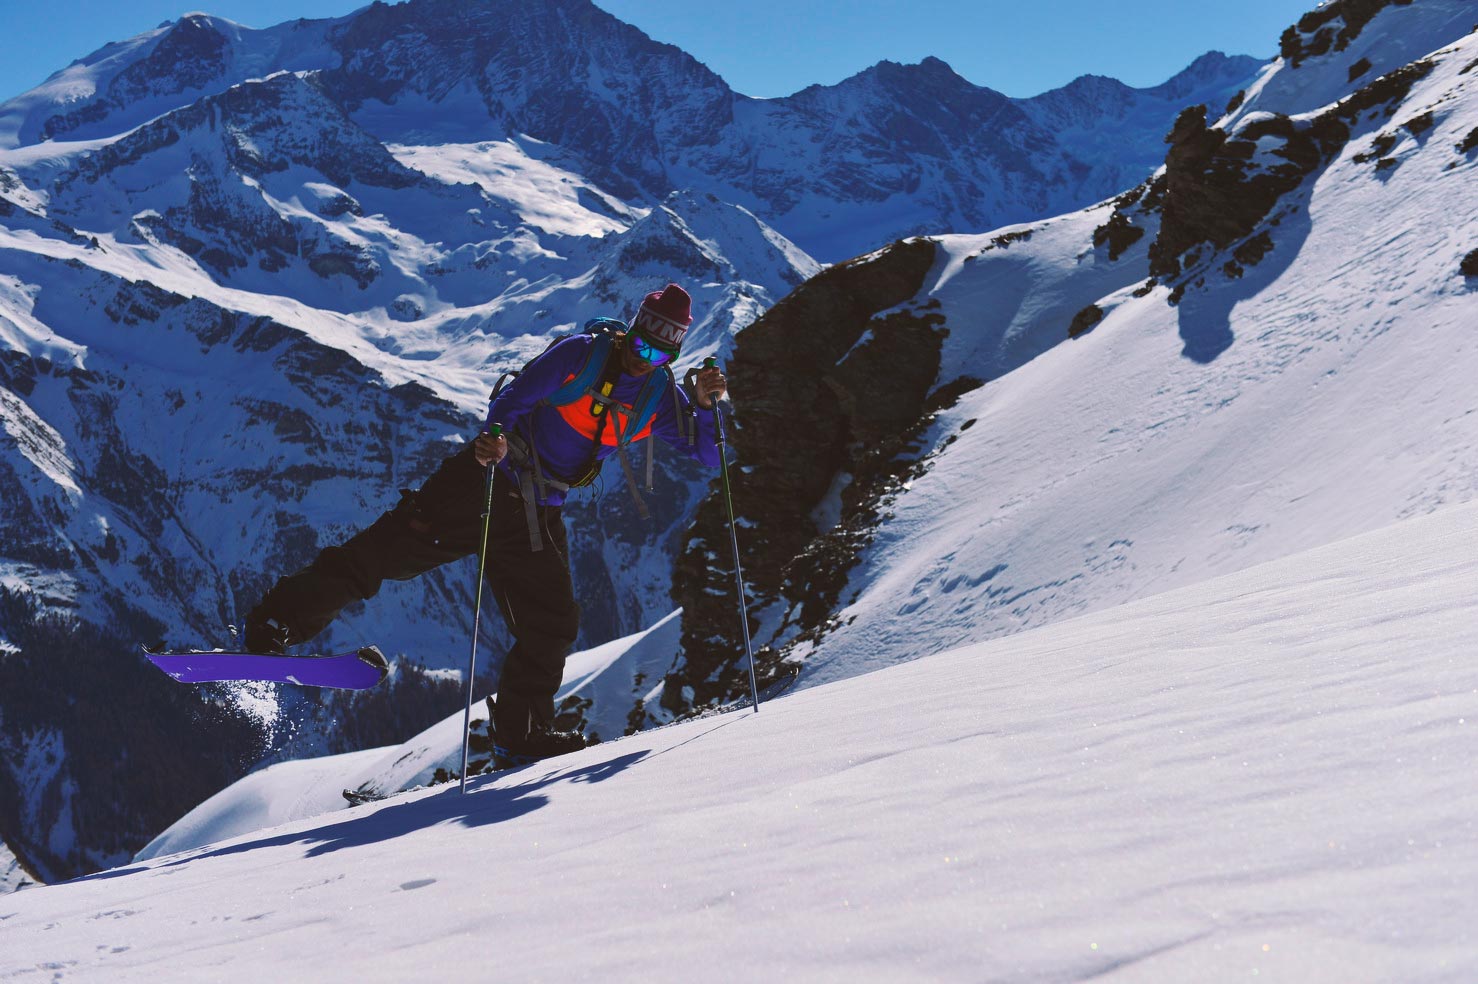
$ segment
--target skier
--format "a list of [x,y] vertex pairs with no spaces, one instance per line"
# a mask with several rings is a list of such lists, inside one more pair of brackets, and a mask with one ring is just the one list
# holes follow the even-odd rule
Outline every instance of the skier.
[[[583,735],[553,729],[554,698],[577,633],[579,608],[574,597],[561,507],[568,489],[592,482],[601,462],[630,440],[654,434],[673,447],[713,468],[719,464],[714,438],[713,403],[726,392],[726,379],[716,366],[697,372],[691,400],[666,367],[677,355],[691,319],[691,297],[678,285],[646,295],[628,329],[612,337],[578,333],[557,341],[496,395],[488,420],[502,424],[504,435],[482,433],[444,461],[417,491],[402,490],[400,503],[342,545],[325,548],[305,569],[280,579],[247,617],[245,644],[252,653],[279,654],[320,634],[347,604],[375,596],[383,579],[408,580],[442,565],[477,553],[483,537],[488,465],[494,465],[484,573],[514,639],[499,677],[492,723],[494,742],[504,757],[523,762],[584,748]],[[549,399],[581,373],[597,381],[571,402],[557,405]],[[590,361],[603,348],[610,350],[598,377],[590,377]],[[632,418],[634,402],[651,414],[647,422]]]

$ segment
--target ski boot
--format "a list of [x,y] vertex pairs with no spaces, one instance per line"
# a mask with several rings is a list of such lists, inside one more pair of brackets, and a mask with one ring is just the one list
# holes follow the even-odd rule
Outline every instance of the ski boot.
[[291,632],[287,626],[272,618],[254,619],[249,617],[246,624],[245,639],[245,648],[248,653],[279,656],[285,655]]
[[494,729],[492,769],[501,770],[531,764],[540,760],[570,753],[588,747],[584,735],[578,732],[557,731],[550,724],[533,724],[521,735],[509,735],[505,729]]

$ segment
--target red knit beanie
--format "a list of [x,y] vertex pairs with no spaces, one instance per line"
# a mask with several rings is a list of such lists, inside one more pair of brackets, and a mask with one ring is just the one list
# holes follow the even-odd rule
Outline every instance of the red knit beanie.
[[684,336],[691,321],[691,298],[685,290],[676,284],[669,284],[664,290],[647,294],[631,326],[635,330],[654,344],[674,351],[680,348]]

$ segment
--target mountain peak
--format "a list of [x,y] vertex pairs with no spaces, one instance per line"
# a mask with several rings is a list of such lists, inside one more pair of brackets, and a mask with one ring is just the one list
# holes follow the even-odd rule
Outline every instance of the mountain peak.
[[[881,83],[886,85],[913,84],[921,80],[936,84],[941,83],[964,86],[974,89],[981,88],[958,74],[946,61],[931,55],[916,63],[906,63],[885,59],[843,80],[837,86],[847,86],[854,83]],[[826,89],[832,86],[812,86],[807,89]]]
[[1266,59],[1243,55],[1229,55],[1218,50],[1212,50],[1198,57],[1189,65],[1162,84],[1152,87],[1149,91],[1163,98],[1201,100],[1192,98],[1209,85],[1220,86],[1232,79],[1250,80],[1265,63]]

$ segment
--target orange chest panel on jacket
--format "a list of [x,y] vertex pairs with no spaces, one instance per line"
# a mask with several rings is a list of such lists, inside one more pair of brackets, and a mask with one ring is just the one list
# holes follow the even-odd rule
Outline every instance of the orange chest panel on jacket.
[[[618,435],[625,425],[626,417],[616,413],[611,420],[603,422],[603,418],[611,414],[610,410],[597,403],[588,392],[570,403],[555,408],[567,425],[592,442],[600,435],[601,443],[606,446],[615,447],[618,442]],[[630,441],[640,440],[650,435],[651,421],[638,433],[630,436]],[[632,405],[623,401],[620,405],[631,411]],[[574,373],[566,377],[566,383],[575,378]]]

